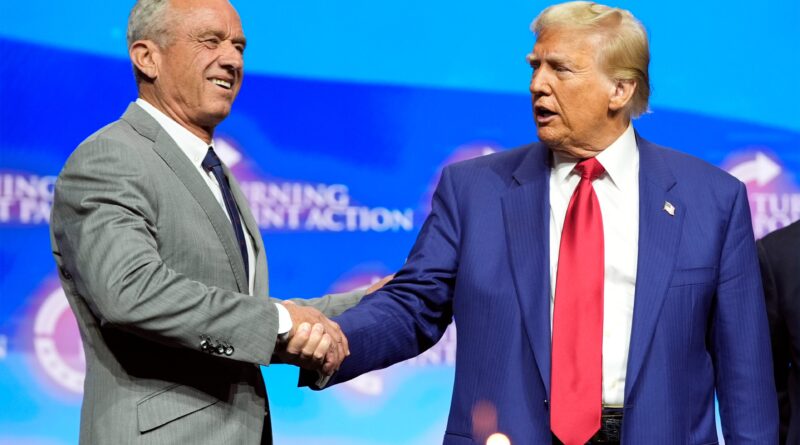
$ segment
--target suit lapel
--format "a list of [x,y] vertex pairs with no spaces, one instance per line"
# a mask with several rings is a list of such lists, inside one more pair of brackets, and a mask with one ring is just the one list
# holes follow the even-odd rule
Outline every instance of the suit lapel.
[[549,255],[549,152],[542,144],[532,144],[527,154],[514,173],[514,183],[502,199],[503,212],[512,273],[522,315],[522,322],[532,348],[541,379],[549,398],[550,386],[551,347],[550,338]]
[[[653,337],[675,264],[685,212],[685,208],[673,190],[676,180],[660,155],[660,148],[637,136],[637,142],[640,154],[639,193],[640,206],[639,215],[639,240],[637,274],[631,337],[625,387],[625,399],[627,400],[643,365]],[[668,201],[676,208],[673,217],[663,208]]]
[[223,209],[216,200],[206,184],[198,173],[197,169],[183,153],[173,140],[149,114],[134,103],[129,106],[122,118],[133,126],[136,131],[154,142],[153,149],[164,161],[184,185],[205,212],[224,248],[229,260],[240,293],[249,294],[248,280],[245,275],[243,263],[237,241],[230,222]]

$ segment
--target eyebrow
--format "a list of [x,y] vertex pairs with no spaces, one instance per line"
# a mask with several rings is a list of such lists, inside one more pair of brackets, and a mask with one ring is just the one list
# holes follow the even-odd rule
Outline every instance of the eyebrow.
[[[198,37],[202,39],[206,37],[211,36],[217,37],[224,40],[226,38],[226,34],[223,31],[209,29],[198,33]],[[247,43],[246,37],[240,36],[234,37],[230,39],[234,44],[240,44],[244,47],[246,47]]]
[[556,64],[561,65],[570,63],[570,59],[568,57],[558,54],[552,54],[546,55],[543,59],[538,57],[533,53],[527,53],[526,58],[529,63],[540,62],[540,64],[542,60],[550,64]]

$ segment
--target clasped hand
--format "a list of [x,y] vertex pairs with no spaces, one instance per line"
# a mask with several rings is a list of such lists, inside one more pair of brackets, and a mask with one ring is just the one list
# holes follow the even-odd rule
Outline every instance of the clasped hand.
[[340,366],[345,357],[349,355],[349,348],[348,343],[338,324],[328,318],[315,308],[306,306],[299,306],[290,301],[281,302],[289,313],[292,320],[292,329],[288,332],[287,342],[278,345],[275,352],[284,362],[296,365],[304,369],[317,370],[327,376],[332,375]]

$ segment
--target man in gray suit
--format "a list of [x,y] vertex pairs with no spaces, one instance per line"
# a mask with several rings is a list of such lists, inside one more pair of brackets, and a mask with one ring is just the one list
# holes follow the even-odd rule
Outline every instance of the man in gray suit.
[[132,10],[128,26],[128,45],[140,96],[118,120],[90,136],[72,154],[57,181],[51,224],[53,250],[65,292],[80,326],[87,364],[80,437],[81,444],[268,444],[272,442],[266,391],[259,366],[275,361],[289,362],[330,375],[348,353],[346,340],[336,324],[327,319],[358,302],[360,293],[281,303],[268,297],[267,261],[260,233],[236,181],[211,148],[214,129],[227,115],[242,83],[245,40],[238,14],[226,0],[139,0]]

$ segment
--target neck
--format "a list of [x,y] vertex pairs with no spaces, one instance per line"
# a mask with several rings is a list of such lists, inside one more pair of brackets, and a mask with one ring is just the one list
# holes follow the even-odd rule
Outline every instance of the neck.
[[548,147],[553,151],[561,153],[566,156],[577,159],[585,159],[594,157],[601,153],[618,139],[627,129],[630,123],[630,119],[615,119],[599,131],[595,131],[592,138],[585,141],[565,141],[561,144]]
[[192,123],[185,113],[181,112],[180,108],[171,106],[168,102],[164,100],[158,95],[151,93],[148,88],[142,87],[139,92],[139,97],[147,102],[170,118],[196,136],[205,142],[210,144],[213,138],[214,126],[206,126]]

